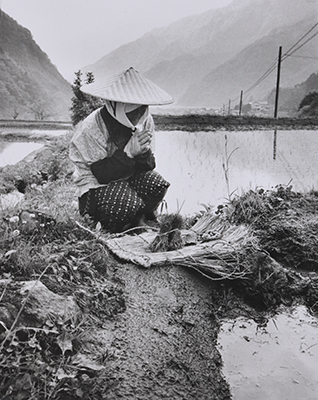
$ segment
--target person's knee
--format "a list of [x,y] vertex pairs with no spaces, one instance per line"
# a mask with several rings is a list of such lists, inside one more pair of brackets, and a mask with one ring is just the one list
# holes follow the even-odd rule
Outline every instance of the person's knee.
[[120,232],[124,226],[130,223],[136,215],[136,214],[141,212],[145,207],[144,200],[140,198],[136,192],[132,188],[127,187],[125,191],[116,193],[118,194],[102,204],[98,206],[97,216],[104,228],[110,231],[115,232]]

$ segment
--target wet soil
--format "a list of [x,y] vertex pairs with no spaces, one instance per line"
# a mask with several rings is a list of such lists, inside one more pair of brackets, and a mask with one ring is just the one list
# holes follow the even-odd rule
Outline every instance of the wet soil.
[[144,269],[130,264],[118,265],[116,274],[124,283],[126,311],[118,315],[115,320],[106,322],[101,329],[94,332],[93,337],[100,341],[101,348],[107,355],[105,378],[107,378],[108,387],[105,393],[108,399],[214,399],[231,399],[229,387],[221,372],[222,360],[216,347],[219,325],[215,318],[211,300],[214,289],[212,283],[181,267],[169,266]]

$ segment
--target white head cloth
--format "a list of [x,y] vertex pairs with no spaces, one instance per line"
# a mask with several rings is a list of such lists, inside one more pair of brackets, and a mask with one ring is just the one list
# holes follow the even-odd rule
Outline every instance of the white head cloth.
[[110,101],[106,100],[105,105],[107,110],[111,115],[114,118],[123,125],[130,128],[134,131],[143,125],[145,121],[149,115],[149,108],[148,106],[143,115],[140,118],[137,124],[134,126],[127,116],[127,112],[128,113],[142,106],[139,104],[124,103],[120,102]]

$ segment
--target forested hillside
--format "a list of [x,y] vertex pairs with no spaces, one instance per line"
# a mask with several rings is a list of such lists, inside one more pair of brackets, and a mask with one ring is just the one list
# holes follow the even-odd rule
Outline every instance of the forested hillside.
[[[296,85],[291,88],[281,88],[279,94],[280,110],[285,111],[292,112],[293,114],[297,114],[300,104],[304,97],[308,94],[312,92],[318,92],[318,73],[312,73],[308,79],[301,83]],[[267,102],[274,104],[275,94],[274,89],[268,97]]]
[[71,86],[62,76],[51,62],[48,57],[40,48],[33,39],[30,31],[20,25],[9,16],[0,10],[0,118],[5,119],[10,119],[14,118],[25,119],[70,120],[69,110],[72,94]]

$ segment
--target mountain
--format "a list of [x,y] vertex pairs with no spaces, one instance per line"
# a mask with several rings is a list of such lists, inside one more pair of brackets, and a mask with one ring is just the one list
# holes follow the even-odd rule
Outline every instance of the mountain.
[[[279,93],[279,98],[280,110],[285,111],[292,112],[296,114],[299,108],[299,106],[303,98],[308,94],[312,92],[318,92],[318,74],[313,73],[305,81],[298,84],[293,87],[287,88],[282,88]],[[274,104],[275,100],[275,91],[272,91],[267,99],[268,103]]]
[[40,48],[33,39],[30,31],[20,25],[0,9],[0,118],[5,119],[10,119],[14,118],[25,119],[70,120],[69,108],[71,104],[72,91],[71,86],[62,76],[51,62],[48,57]]
[[[236,56],[226,63],[216,68],[199,82],[189,87],[185,94],[181,97],[180,102],[187,106],[203,106],[208,104],[213,107],[222,104],[222,102],[227,104],[229,99],[238,100],[240,95],[240,91],[243,90],[244,100],[246,102],[253,99],[262,100],[266,98],[268,94],[276,86],[276,68],[275,64],[277,59],[279,46],[282,46],[283,54],[293,46],[303,34],[301,33],[307,32],[315,23],[315,19],[310,17],[293,25],[279,29],[275,29],[268,35],[258,40],[243,50]],[[288,57],[281,63],[281,74],[280,87],[290,87],[304,80],[312,73],[318,71],[317,61],[313,59],[308,59]],[[317,40],[308,42],[304,50],[307,54],[312,55],[317,54]],[[259,84],[253,91],[247,90],[264,75],[272,65],[275,67],[270,75]]]
[[[237,98],[241,90],[247,89],[262,76],[277,58],[279,46],[283,46],[283,52],[287,50],[317,22],[317,0],[234,0],[230,5],[185,18],[165,27],[156,29],[104,56],[94,64],[84,67],[83,71],[92,71],[96,77],[103,75],[111,75],[132,66],[173,95],[176,101],[175,105],[194,107],[218,107],[229,100]],[[317,71],[316,60],[298,59],[290,57],[283,62],[282,85],[295,84]],[[274,72],[248,95],[260,100],[270,93],[275,84],[275,72]],[[317,54],[317,37],[307,43],[303,50],[308,54]]]

